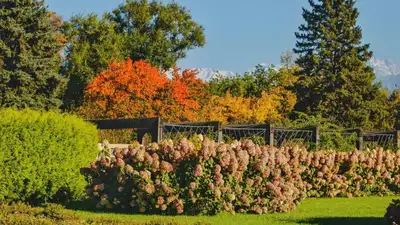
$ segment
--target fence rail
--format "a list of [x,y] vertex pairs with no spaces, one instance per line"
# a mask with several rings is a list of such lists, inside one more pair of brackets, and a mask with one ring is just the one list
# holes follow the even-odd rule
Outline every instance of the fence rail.
[[[137,129],[137,139],[141,143],[145,134],[151,134],[151,142],[159,142],[165,137],[171,138],[184,137],[188,137],[194,134],[201,134],[214,139],[219,142],[234,139],[252,138],[257,137],[257,141],[260,143],[278,147],[287,143],[299,141],[303,143],[312,143],[319,147],[321,135],[334,135],[339,131],[322,131],[317,127],[311,127],[298,129],[279,127],[275,127],[271,124],[228,125],[223,126],[218,122],[171,123],[164,123],[160,117],[155,118],[118,119],[112,120],[94,120],[88,121],[97,125],[98,129],[102,130],[113,129]],[[356,135],[355,147],[360,150],[366,147],[389,146],[396,149],[400,149],[400,131],[363,132],[359,129],[349,129],[340,131],[342,135]]]

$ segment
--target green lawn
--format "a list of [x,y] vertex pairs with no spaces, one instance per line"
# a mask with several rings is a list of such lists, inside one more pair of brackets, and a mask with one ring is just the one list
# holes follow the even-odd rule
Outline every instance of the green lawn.
[[226,214],[222,214],[215,216],[206,217],[200,216],[178,216],[174,217],[170,216],[150,216],[138,215],[116,214],[95,213],[91,212],[78,211],[77,214],[84,218],[110,219],[115,220],[140,222],[161,221],[175,221],[184,224],[192,224],[198,222],[203,222],[211,224],[257,224],[280,225],[293,225],[295,224],[308,225],[374,225],[387,224],[383,218],[386,208],[394,197],[366,197],[364,198],[357,198],[349,199],[345,198],[327,199],[308,199],[302,202],[295,211],[288,213],[261,215],[244,215],[238,214],[234,215]]

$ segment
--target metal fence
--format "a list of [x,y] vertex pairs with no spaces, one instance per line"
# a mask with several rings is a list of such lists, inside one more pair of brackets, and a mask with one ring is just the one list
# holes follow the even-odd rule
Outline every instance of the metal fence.
[[223,127],[221,132],[222,136],[222,141],[240,140],[245,139],[252,139],[255,143],[260,144],[265,144],[269,143],[269,134],[270,130],[268,126],[266,125],[229,125]]
[[166,123],[162,124],[162,138],[175,139],[184,138],[182,137],[188,138],[194,135],[195,134],[200,134],[209,138],[213,139],[217,141],[217,135],[219,128],[219,124],[214,122],[209,122],[211,123],[204,122],[206,123],[180,123],[176,124]]
[[395,149],[399,149],[400,145],[400,131],[370,132],[363,132],[359,129],[343,130],[339,131],[335,130],[326,130],[322,131],[317,127],[311,127],[298,129],[279,127],[275,127],[271,124],[233,125],[222,126],[219,122],[176,123],[164,123],[161,118],[141,118],[137,119],[98,120],[91,122],[97,125],[98,129],[137,129],[137,139],[140,143],[146,134],[150,134],[152,142],[160,142],[163,138],[176,139],[184,137],[189,138],[195,134],[199,134],[206,136],[219,142],[228,142],[232,140],[252,139],[255,143],[276,146],[280,146],[294,143],[309,144],[318,147],[320,143],[335,138],[331,136],[340,134],[342,138],[349,137],[349,143],[358,149],[381,147]]
[[273,129],[274,131],[274,143],[276,146],[280,146],[295,143],[317,143],[318,141],[315,136],[316,136],[316,132],[313,128],[307,129],[298,129],[278,128],[278,127]]

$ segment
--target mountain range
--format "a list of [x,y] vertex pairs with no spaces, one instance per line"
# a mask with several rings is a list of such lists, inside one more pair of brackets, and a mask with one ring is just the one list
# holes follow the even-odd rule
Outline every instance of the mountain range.
[[394,90],[395,89],[400,88],[400,63],[397,63],[391,60],[385,60],[373,58],[369,61],[369,65],[374,69],[376,76],[376,80],[381,82],[384,88],[386,88],[390,90]]
[[[386,60],[373,58],[369,61],[369,65],[374,69],[376,76],[376,81],[381,82],[384,88],[389,88],[387,89],[392,90],[400,88],[400,63],[397,63],[391,60]],[[237,76],[237,73],[231,71],[215,69],[211,68],[198,68],[195,69],[198,73],[199,78],[205,81],[209,81],[219,75],[223,77],[230,77]]]

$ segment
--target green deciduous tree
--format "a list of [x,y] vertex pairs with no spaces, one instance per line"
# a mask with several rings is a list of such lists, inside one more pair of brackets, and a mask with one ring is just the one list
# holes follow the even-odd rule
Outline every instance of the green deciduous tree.
[[122,5],[107,16],[117,24],[117,32],[124,33],[127,37],[126,42],[127,52],[130,58],[135,61],[143,59],[164,69],[169,69],[173,67],[179,59],[185,58],[187,50],[197,47],[202,47],[205,43],[205,39],[202,26],[198,25],[192,18],[187,9],[174,2],[168,4],[164,4],[158,1],[138,0],[127,0],[126,4]]
[[[366,64],[373,54],[369,49],[369,44],[362,44],[362,28],[356,24],[359,13],[355,5],[356,0],[308,0],[312,10],[303,9],[303,16],[306,22],[299,27],[299,32],[295,33],[297,40],[294,52],[300,55],[296,62],[302,69],[296,87],[298,99],[296,110],[314,115],[320,114],[324,117],[333,119],[344,126],[351,127],[378,128],[387,128],[391,126],[391,122],[387,121],[389,105],[386,96],[379,83],[374,83],[375,75],[371,67]],[[385,120],[384,125],[381,120]]]
[[209,82],[209,90],[212,95],[223,96],[228,92],[235,97],[255,97],[260,98],[263,92],[269,92],[273,88],[277,88],[292,89],[297,79],[296,73],[298,72],[299,68],[295,65],[292,64],[292,57],[291,53],[284,53],[281,57],[281,62],[282,66],[278,69],[273,65],[267,67],[261,64],[257,65],[252,72],[247,72],[242,76],[225,77],[217,76]]
[[82,102],[83,91],[86,85],[99,73],[106,69],[111,60],[122,60],[126,54],[123,51],[123,36],[115,31],[115,24],[108,21],[108,20],[100,18],[97,15],[91,14],[86,16],[81,15],[72,17],[69,22],[64,23],[62,30],[68,40],[68,45],[66,49],[66,60],[63,66],[63,73],[67,75],[70,78],[65,100],[65,105],[67,108],[75,106],[79,106]]
[[0,0],[0,105],[5,106],[40,108],[50,109],[59,107],[62,103],[61,98],[66,80],[59,74],[60,62],[60,52],[62,45],[58,31],[57,23],[54,19],[54,14],[50,13],[42,1],[34,0]]

